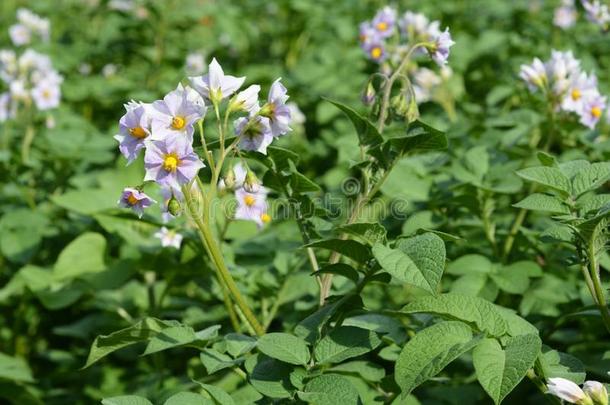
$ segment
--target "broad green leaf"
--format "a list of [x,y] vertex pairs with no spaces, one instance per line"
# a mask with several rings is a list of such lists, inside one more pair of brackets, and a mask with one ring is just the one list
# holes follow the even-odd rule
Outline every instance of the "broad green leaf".
[[310,247],[326,249],[334,251],[359,263],[363,263],[369,260],[371,256],[369,247],[354,240],[345,239],[327,239],[308,244],[304,247]]
[[483,339],[473,351],[473,361],[478,379],[484,389],[496,404],[500,403],[517,385],[525,376],[527,372],[533,365],[541,350],[541,341],[537,335],[530,334],[512,337],[506,340],[504,349],[496,339]]
[[408,313],[433,313],[451,319],[455,319],[472,324],[479,330],[498,337],[507,333],[508,326],[501,313],[498,312],[495,305],[479,297],[462,295],[452,293],[448,293],[433,297],[426,297],[420,298],[408,304],[402,308],[401,312]]
[[392,145],[398,150],[400,154],[408,153],[414,151],[422,151],[443,150],[448,147],[448,141],[444,132],[434,128],[418,120],[410,124],[406,133],[391,138]]
[[358,356],[375,349],[382,342],[376,332],[365,329],[349,326],[343,326],[334,329],[315,346],[314,353],[317,363],[321,364],[328,363],[339,363],[349,358]]
[[267,154],[270,159],[274,162],[276,171],[279,172],[289,167],[290,163],[297,164],[299,160],[299,155],[293,151],[288,149],[272,145],[267,148]]
[[113,352],[122,348],[139,342],[143,342],[147,341],[161,331],[166,328],[177,326],[175,322],[163,321],[153,318],[145,318],[135,324],[127,328],[117,331],[105,336],[98,336],[93,343],[91,348],[84,368],[88,367],[102,358]]
[[126,395],[124,396],[119,396],[108,398],[102,399],[102,405],[154,405],[148,399],[140,396],[130,395]]
[[200,354],[200,358],[208,374],[212,374],[220,370],[232,367],[236,365],[237,361],[225,354],[221,353],[214,349],[210,348],[204,348]]
[[337,365],[332,367],[330,370],[334,372],[359,375],[365,380],[373,382],[380,382],[385,376],[385,369],[381,365],[368,361],[356,360]]
[[270,357],[288,363],[298,365],[307,365],[310,355],[306,342],[296,336],[285,333],[269,333],[260,337],[257,346],[260,351]]
[[177,326],[164,329],[155,336],[151,338],[143,354],[146,355],[176,347],[189,344],[195,344],[195,342],[201,342],[216,336],[220,325],[213,326],[197,333],[190,326],[184,325]]
[[253,349],[256,345],[256,339],[252,337],[236,333],[230,333],[225,335],[225,339],[227,350],[233,357],[238,357],[248,352]]
[[[295,388],[291,385],[289,376],[293,369],[293,366],[265,356],[257,355],[251,357],[246,363],[246,367],[249,372],[249,380],[251,384],[257,391],[266,396],[273,398],[288,398],[292,396]],[[248,369],[249,363],[254,363],[253,368]]]
[[316,272],[312,273],[312,276],[316,276],[324,274],[331,274],[340,275],[347,278],[353,282],[353,283],[357,283],[359,279],[359,275],[357,271],[352,267],[347,264],[343,263],[335,263],[324,266]]
[[53,272],[54,279],[60,281],[66,280],[90,273],[97,273],[103,271],[106,267],[104,261],[104,257],[106,246],[106,240],[101,234],[95,233],[84,233],[69,244],[62,250],[55,264]]
[[538,167],[533,167],[527,168],[517,171],[517,175],[526,180],[546,186],[559,192],[566,196],[571,194],[571,186],[569,178],[564,175],[560,169],[546,166],[540,166]]
[[14,262],[23,263],[27,262],[35,253],[49,225],[49,220],[42,212],[21,208],[18,209],[10,210],[4,214],[0,220],[0,250],[7,259]]
[[303,392],[299,392],[299,398],[313,405],[338,405],[359,404],[359,399],[358,390],[344,377],[332,374],[324,374],[313,379],[307,383]]
[[207,392],[213,401],[217,405],[234,405],[235,403],[232,397],[225,391],[223,389],[213,385],[207,384],[197,381],[195,381]]
[[367,243],[373,245],[376,243],[385,243],[387,231],[380,223],[354,223],[353,224],[345,225],[338,227],[335,230],[340,233],[347,233],[354,236],[359,237]]
[[477,343],[478,339],[474,339],[470,327],[462,322],[454,321],[449,321],[436,324],[420,331],[404,346],[396,362],[395,369],[395,379],[402,392],[403,399],[416,387],[436,375],[450,363],[462,354],[468,351]]
[[520,335],[533,334],[537,335],[539,333],[537,328],[525,319],[517,314],[513,310],[497,305],[495,305],[496,310],[502,315],[507,324],[507,334],[510,336],[516,336]]
[[383,335],[384,339],[389,339],[398,344],[402,344],[406,339],[406,332],[402,323],[397,319],[384,314],[371,312],[367,312],[365,313],[348,317],[343,322],[342,326],[354,326],[363,329],[367,329]]
[[398,240],[395,250],[380,244],[373,245],[373,255],[383,269],[398,280],[417,286],[433,294],[437,293],[439,284],[443,273],[445,262],[445,251],[444,242],[438,236],[429,233],[406,239]]
[[458,275],[472,275],[473,273],[482,274],[489,274],[493,269],[493,265],[487,257],[476,254],[469,254],[460,257],[453,261],[448,263],[447,268],[447,273]]
[[190,392],[181,392],[171,396],[165,401],[163,405],[214,405],[214,402],[213,402],[199,394],[194,393]]
[[562,203],[560,199],[556,197],[544,194],[536,193],[526,196],[526,198],[515,204],[513,206],[517,208],[555,213],[566,214],[570,213],[570,210],[568,206]]
[[325,98],[325,100],[334,105],[346,114],[354,126],[357,132],[360,144],[367,146],[374,146],[381,143],[383,139],[376,127],[366,118],[345,104]]
[[610,179],[610,162],[599,162],[592,164],[588,167],[579,171],[574,177],[572,181],[573,195],[578,196],[588,191],[594,190],[598,188]]
[[291,180],[290,182],[293,193],[298,194],[309,192],[315,192],[320,191],[320,187],[314,182],[301,173],[295,171],[291,175]]
[[550,378],[556,378],[558,377],[570,380],[579,385],[585,382],[586,375],[586,371],[582,362],[574,356],[554,350],[547,346],[542,345],[542,350],[538,358],[542,373],[542,377],[547,380]]
[[0,379],[6,379],[21,382],[34,382],[31,371],[26,361],[22,358],[9,356],[3,353],[0,353]]

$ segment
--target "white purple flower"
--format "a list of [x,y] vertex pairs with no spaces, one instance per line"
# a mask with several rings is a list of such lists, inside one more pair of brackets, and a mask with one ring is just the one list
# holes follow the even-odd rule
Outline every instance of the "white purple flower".
[[32,97],[38,109],[42,111],[58,107],[60,102],[61,94],[60,87],[54,79],[45,79],[38,82],[36,86],[31,91]]
[[569,380],[558,377],[556,378],[550,378],[547,383],[548,393],[572,404],[585,405],[592,405],[592,400],[577,384]]
[[162,100],[157,100],[152,104],[151,115],[151,123],[152,139],[159,140],[168,137],[176,138],[189,144],[193,142],[194,125],[202,116],[201,106],[196,105],[188,99],[188,92],[177,89],[167,94]]
[[374,41],[363,44],[363,49],[369,59],[377,63],[381,63],[387,59],[388,55],[386,51],[385,45],[381,41],[375,42],[377,41]]
[[359,39],[361,44],[366,44],[375,41],[379,41],[380,39],[376,30],[372,26],[370,22],[366,21],[361,23],[359,27]]
[[11,98],[10,93],[6,92],[0,94],[0,122],[4,122],[9,119],[15,117],[16,113],[14,103],[11,102]]
[[371,23],[372,28],[376,31],[378,36],[381,38],[387,38],[393,35],[396,19],[396,12],[392,7],[386,6],[377,12]]
[[546,68],[543,62],[538,58],[534,58],[534,59],[531,65],[521,65],[520,70],[519,77],[526,82],[530,91],[535,92],[538,88],[543,88],[547,82],[547,73]]
[[555,9],[554,14],[553,24],[556,26],[565,30],[571,27],[575,24],[577,16],[576,9],[574,5],[574,0],[562,0],[562,4]]
[[195,53],[190,53],[186,56],[185,63],[185,69],[188,75],[199,75],[204,73],[205,67],[205,59],[203,53],[193,52]]
[[23,24],[15,24],[9,27],[9,35],[12,41],[15,46],[21,46],[29,44],[31,41],[31,33],[28,27]]
[[595,127],[601,117],[603,113],[606,108],[606,97],[602,96],[598,94],[593,94],[585,99],[583,103],[582,108],[578,113],[580,117],[580,123],[586,126],[591,129]]
[[157,182],[160,186],[170,187],[175,190],[179,190],[181,186],[186,184],[195,178],[199,170],[205,166],[194,151],[189,143],[180,141],[174,137],[169,137],[162,140],[151,141],[147,146],[144,158],[146,173],[144,180]]
[[253,115],[249,117],[241,117],[234,121],[235,134],[240,137],[239,148],[248,151],[257,151],[266,155],[267,148],[272,142],[274,138],[271,128],[270,119],[259,115]]
[[418,68],[413,75],[413,88],[415,95],[416,103],[423,103],[429,101],[432,97],[433,89],[442,83],[441,77],[432,70],[427,68]]
[[561,105],[561,108],[566,111],[575,112],[581,111],[585,100],[597,94],[597,79],[594,74],[588,75],[584,72],[581,72],[580,74],[573,78],[571,83],[565,95]]
[[267,204],[266,200],[267,194],[267,190],[261,187],[258,193],[251,193],[246,191],[242,188],[236,189],[235,194],[238,205],[235,214],[235,219],[247,220],[254,221],[260,228],[271,219],[267,212]]
[[245,77],[236,77],[224,74],[223,70],[219,63],[214,58],[210,64],[209,69],[207,74],[199,77],[190,77],[189,79],[194,89],[200,93],[204,98],[208,99],[214,103],[218,103],[225,98],[230,96],[238,90],[245,81]]
[[39,35],[43,41],[48,41],[50,34],[50,24],[48,19],[41,18],[41,17],[29,10],[24,8],[17,9],[17,17],[18,21],[32,31]]
[[119,133],[114,137],[119,143],[119,149],[128,161],[128,165],[136,159],[140,150],[144,148],[148,137],[150,136],[150,120],[143,105],[138,105],[133,108],[126,106],[127,113],[122,116],[119,122]]
[[607,30],[610,23],[610,10],[608,5],[602,3],[598,0],[588,1],[590,0],[581,0],[582,5],[585,10],[588,20],[595,24],[599,26],[604,30]]
[[228,108],[232,111],[238,111],[251,112],[256,109],[258,109],[258,94],[260,90],[260,85],[252,85],[238,93],[231,101]]
[[449,56],[450,49],[455,43],[452,39],[447,27],[446,30],[438,35],[433,41],[434,45],[427,48],[428,51],[431,57],[437,65],[442,66],[446,64]]
[[440,35],[440,21],[434,21],[430,22],[426,16],[420,13],[415,13],[407,10],[399,21],[398,24],[403,34],[409,39],[416,41],[427,41]]
[[291,130],[290,126],[291,116],[290,108],[285,104],[289,97],[286,89],[280,82],[281,78],[277,78],[271,86],[268,96],[268,100],[258,113],[264,117],[266,117],[270,119],[271,132],[274,137],[277,137],[285,134]]
[[152,205],[155,201],[147,195],[141,191],[135,188],[126,187],[123,191],[120,198],[117,203],[120,206],[126,208],[130,208],[141,218],[145,209]]
[[[247,171],[239,161],[237,164],[230,169],[233,183],[231,188],[236,189],[243,187],[246,177]],[[228,187],[225,183],[224,179],[220,179],[218,185],[219,189],[223,190]]]
[[184,237],[179,233],[173,230],[169,230],[167,227],[163,227],[153,235],[161,241],[161,247],[172,247],[176,249],[180,249],[181,244]]

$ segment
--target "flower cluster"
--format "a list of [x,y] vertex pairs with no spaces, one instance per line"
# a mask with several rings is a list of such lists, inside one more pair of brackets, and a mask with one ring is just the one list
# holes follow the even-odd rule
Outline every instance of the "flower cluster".
[[[238,93],[246,78],[226,75],[218,62],[213,58],[206,75],[189,77],[190,85],[180,85],[160,100],[149,103],[131,101],[124,106],[126,111],[119,121],[119,133],[114,137],[118,141],[120,151],[130,164],[143,152],[146,172],[144,182],[156,182],[160,187],[167,203],[164,210],[174,214],[169,206],[174,198],[182,199],[182,187],[192,182],[205,165],[193,148],[195,125],[201,125],[208,110],[213,108],[218,119],[221,105],[225,110],[225,126],[230,115],[238,115],[234,122],[235,141],[229,148],[264,153],[272,141],[290,131],[291,109],[286,103],[288,97],[286,89],[278,78],[271,86],[267,99],[261,107],[258,96],[261,86],[252,85]],[[256,221],[259,226],[270,220],[267,210],[266,196],[267,192],[260,184],[252,172],[243,170],[237,166],[233,175],[236,180],[229,187],[234,188],[239,205],[236,214],[236,218]],[[129,187],[124,189],[118,205],[132,209],[141,217],[143,209],[155,202],[139,188]]]
[[0,50],[0,79],[8,86],[8,91],[0,94],[0,122],[16,116],[19,104],[30,105],[34,102],[36,108],[41,111],[55,108],[60,104],[61,92],[60,86],[63,80],[62,76],[53,68],[50,58],[46,55],[37,52],[32,49],[28,49],[19,56],[12,50]]
[[271,217],[268,213],[267,196],[268,190],[260,185],[258,180],[251,171],[245,169],[241,163],[237,163],[233,168],[229,170],[225,178],[220,181],[219,185],[221,189],[230,188],[234,190],[237,203],[237,207],[234,214],[234,219],[254,221],[259,228],[271,221]]
[[50,33],[50,25],[49,20],[41,17],[27,9],[21,8],[17,10],[17,23],[9,27],[9,33],[11,40],[15,46],[23,46],[31,43],[34,35],[37,35],[42,41],[47,42],[49,41]]
[[583,385],[582,389],[572,381],[562,378],[550,378],[547,384],[548,393],[557,397],[569,403],[580,405],[608,405],[608,395],[606,387],[601,383],[597,381],[586,381]]
[[561,0],[560,6],[555,9],[554,13],[553,24],[556,26],[565,30],[571,27],[576,23],[577,15],[576,6],[575,8],[574,0]]
[[[441,66],[445,64],[449,55],[449,49],[454,43],[448,29],[441,31],[439,21],[429,21],[427,17],[422,14],[407,11],[401,18],[397,18],[397,11],[387,6],[377,12],[372,21],[366,21],[360,24],[360,43],[368,58],[376,62],[381,63],[387,60],[401,60],[404,53],[408,51],[409,47],[418,45],[424,47],[427,52],[434,62]],[[391,41],[392,37],[398,40]],[[392,45],[396,43],[400,45]]]
[[581,0],[582,5],[586,13],[587,19],[591,22],[599,26],[602,30],[607,31],[610,27],[610,10],[608,5],[602,3],[598,0]]
[[417,68],[412,75],[413,89],[415,95],[415,99],[418,104],[427,102],[433,100],[436,90],[454,74],[449,66],[443,66],[440,70],[440,74],[438,74],[434,71],[425,67]]
[[597,87],[597,79],[594,73],[588,74],[582,71],[579,60],[575,59],[571,51],[563,52],[553,50],[550,60],[544,63],[536,57],[530,65],[521,65],[519,77],[526,82],[530,91],[535,92],[540,89],[546,94],[554,109],[578,114],[580,123],[592,129],[596,126],[606,107],[606,97],[601,95]]

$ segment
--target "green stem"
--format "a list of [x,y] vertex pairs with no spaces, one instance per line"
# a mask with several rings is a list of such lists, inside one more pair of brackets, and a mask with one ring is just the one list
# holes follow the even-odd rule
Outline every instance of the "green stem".
[[29,160],[29,154],[33,141],[35,134],[34,128],[30,123],[27,127],[22,143],[21,155],[23,164],[27,164]]
[[604,324],[608,332],[610,332],[610,311],[608,308],[606,301],[605,292],[603,289],[600,274],[599,264],[597,260],[597,256],[592,246],[589,246],[587,253],[589,261],[589,271],[594,290],[594,297],[597,303]]
[[247,322],[252,328],[256,334],[260,336],[264,334],[264,330],[256,318],[240,292],[224,261],[224,259],[209,227],[205,224],[197,213],[192,200],[192,196],[188,185],[182,187],[186,202],[193,219],[200,232],[200,236],[204,245],[207,246],[208,253],[215,266],[220,279],[229,292],[240,311],[244,316]]

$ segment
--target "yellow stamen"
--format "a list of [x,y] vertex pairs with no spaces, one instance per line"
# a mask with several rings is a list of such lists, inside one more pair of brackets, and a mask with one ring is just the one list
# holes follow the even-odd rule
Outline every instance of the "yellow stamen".
[[260,219],[261,217],[261,221],[266,224],[270,222],[271,220],[272,219],[270,215],[266,213],[262,213]]
[[581,98],[581,94],[580,90],[576,89],[573,89],[571,93],[571,96],[574,101],[576,101],[580,99]]
[[146,132],[142,127],[133,127],[135,128],[130,128],[129,131],[130,135],[133,137],[140,139],[146,138],[148,134]]
[[376,27],[378,31],[386,31],[388,28],[388,24],[384,22],[381,22],[377,23]]
[[379,59],[382,55],[382,49],[379,47],[375,47],[371,49],[370,53],[372,58],[375,59]]
[[244,198],[244,203],[249,207],[253,206],[255,204],[256,200],[252,195],[246,195]]
[[177,156],[177,155],[172,153],[172,154],[165,155],[163,163],[163,169],[169,172],[173,172],[176,171],[177,167],[178,167],[180,162]]
[[139,200],[137,199],[133,193],[131,193],[127,198],[127,200],[128,204],[132,206],[137,204]]
[[171,125],[173,129],[177,130],[181,130],[185,126],[186,122],[184,118],[179,116],[175,116],[177,117],[173,117],[172,120]]
[[51,97],[51,92],[48,90],[43,90],[42,94],[43,98],[48,99]]
[[596,106],[591,108],[591,113],[595,118],[599,118],[602,114],[602,109]]

